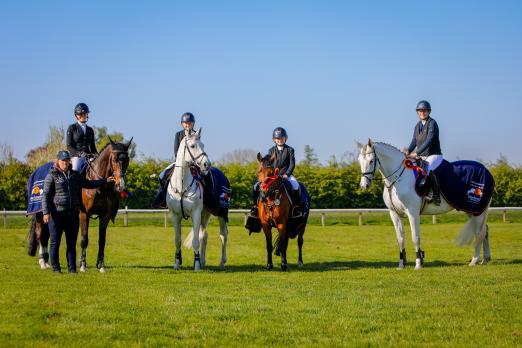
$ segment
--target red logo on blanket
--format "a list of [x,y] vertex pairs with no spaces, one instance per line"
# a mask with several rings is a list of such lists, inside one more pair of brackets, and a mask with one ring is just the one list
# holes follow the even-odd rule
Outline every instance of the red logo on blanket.
[[467,192],[467,201],[473,203],[479,203],[482,197],[484,188],[483,185],[479,185],[473,182],[472,182]]
[[39,186],[37,185],[35,185],[32,190],[32,195],[39,195],[41,194],[41,190]]

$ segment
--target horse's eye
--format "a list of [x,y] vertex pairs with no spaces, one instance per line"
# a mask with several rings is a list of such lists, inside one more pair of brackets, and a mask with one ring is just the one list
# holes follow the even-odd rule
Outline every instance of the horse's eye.
[[195,148],[195,145],[193,144],[189,147],[191,148]]

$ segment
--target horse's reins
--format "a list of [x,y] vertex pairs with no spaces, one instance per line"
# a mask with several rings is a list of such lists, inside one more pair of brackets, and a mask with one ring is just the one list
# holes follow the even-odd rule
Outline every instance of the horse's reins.
[[[280,199],[284,193],[281,190],[280,194],[279,191],[280,187],[283,186],[284,192],[292,205],[292,201],[287,191],[286,187],[282,178],[280,175],[274,175],[268,177],[261,183],[261,187],[263,195],[262,199],[263,205],[268,212],[269,216],[269,220],[271,221],[273,217],[272,214],[272,208],[279,205]],[[272,203],[268,203],[266,199],[268,197],[273,196],[274,198]],[[275,196],[278,194],[279,193],[279,196]]]

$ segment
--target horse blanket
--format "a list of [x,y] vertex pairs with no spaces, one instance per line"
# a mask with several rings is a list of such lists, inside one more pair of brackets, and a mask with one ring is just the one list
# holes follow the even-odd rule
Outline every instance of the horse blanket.
[[212,166],[207,176],[203,176],[204,192],[204,205],[213,215],[223,217],[228,221],[228,210],[230,207],[230,184],[226,176],[218,169]]
[[42,202],[43,188],[45,178],[54,164],[53,162],[49,162],[39,167],[33,172],[29,178],[27,187],[28,191],[28,204],[27,215],[39,213],[43,210],[42,206]]
[[475,161],[461,160],[463,161],[449,162],[444,160],[434,171],[439,183],[441,193],[448,203],[456,209],[475,215],[481,215],[487,208],[492,196],[494,188],[494,181],[493,177],[486,167],[480,163]]

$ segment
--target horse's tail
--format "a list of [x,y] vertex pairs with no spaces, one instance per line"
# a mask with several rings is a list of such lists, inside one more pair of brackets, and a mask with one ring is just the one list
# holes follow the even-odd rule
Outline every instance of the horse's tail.
[[481,243],[484,239],[486,235],[487,229],[486,225],[488,213],[487,208],[481,215],[477,216],[472,216],[468,218],[468,220],[460,232],[456,239],[456,244],[460,246],[470,245],[475,240],[475,246]]
[[192,248],[193,235],[194,235],[193,229],[192,228],[189,234],[188,234],[183,243],[183,246],[188,249]]
[[36,226],[37,223],[36,214],[33,214],[31,223],[27,236],[27,252],[29,256],[35,256],[36,254],[37,247]]

